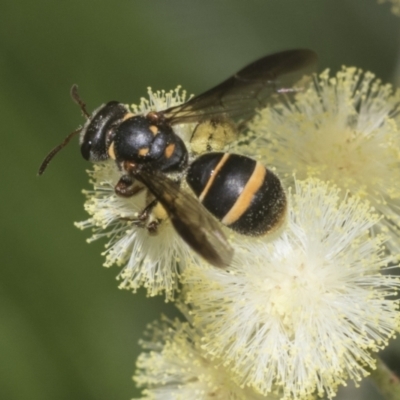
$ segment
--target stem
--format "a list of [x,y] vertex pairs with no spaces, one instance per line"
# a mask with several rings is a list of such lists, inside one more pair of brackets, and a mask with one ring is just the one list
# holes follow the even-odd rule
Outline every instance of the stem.
[[384,398],[388,400],[400,400],[400,380],[386,365],[378,356],[377,359],[376,370],[371,371],[370,377],[380,391]]

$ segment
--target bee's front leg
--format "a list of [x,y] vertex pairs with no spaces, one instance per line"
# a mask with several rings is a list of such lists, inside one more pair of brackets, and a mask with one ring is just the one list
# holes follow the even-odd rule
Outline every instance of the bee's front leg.
[[127,197],[125,198],[131,197],[141,192],[145,188],[142,183],[139,182],[132,177],[128,175],[123,175],[119,180],[117,184],[115,185],[114,190],[117,195],[121,197]]

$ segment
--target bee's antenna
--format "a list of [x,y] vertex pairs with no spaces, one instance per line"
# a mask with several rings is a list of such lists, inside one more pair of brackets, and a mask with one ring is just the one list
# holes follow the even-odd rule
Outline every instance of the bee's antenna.
[[81,132],[82,128],[81,127],[71,133],[65,138],[63,142],[50,151],[50,152],[43,161],[40,166],[38,173],[38,175],[42,175],[49,163],[58,152],[67,145],[72,138],[73,137],[77,134]]
[[[43,161],[40,166],[38,173],[38,175],[42,175],[45,170],[50,162],[59,151],[65,147],[74,136],[82,131],[83,127],[81,127],[71,133],[65,138],[63,142],[50,151],[50,152]],[[78,86],[75,84],[71,86],[70,94],[75,103],[77,103],[86,119],[90,119],[90,115],[86,109],[86,105],[80,97],[78,93]]]
[[80,107],[83,114],[87,119],[90,119],[90,115],[87,111],[86,109],[86,105],[80,97],[78,93],[78,87],[75,83],[71,88],[70,93],[72,98],[79,106]]

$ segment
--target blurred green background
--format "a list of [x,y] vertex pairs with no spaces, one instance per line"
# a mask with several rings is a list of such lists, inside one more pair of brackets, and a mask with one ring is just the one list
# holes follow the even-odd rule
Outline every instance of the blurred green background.
[[[36,176],[38,166],[47,152],[83,121],[79,109],[70,99],[69,88],[76,82],[89,110],[113,99],[128,103],[137,102],[149,85],[156,89],[172,89],[179,83],[191,93],[198,93],[218,83],[249,62],[268,53],[285,49],[304,47],[314,49],[320,55],[320,69],[330,66],[334,71],[343,64],[354,65],[373,71],[385,81],[395,81],[400,39],[400,19],[391,14],[388,5],[377,5],[375,0],[150,0],[98,1],[2,0],[0,14],[0,78],[2,206],[0,249],[2,253],[0,304],[1,316],[0,345],[0,399],[61,400],[92,400],[129,399],[139,394],[131,380],[139,348],[137,342],[147,323],[157,318],[163,312],[173,316],[174,308],[161,297],[146,299],[144,291],[135,295],[117,289],[115,278],[119,268],[101,268],[103,243],[85,244],[89,233],[75,229],[72,222],[86,219],[81,190],[88,187],[85,171],[89,165],[81,158],[76,140],[57,157],[41,179]],[[340,399],[380,398],[374,388],[368,382],[361,391],[341,390]],[[389,352],[395,367],[398,348],[394,345]]]

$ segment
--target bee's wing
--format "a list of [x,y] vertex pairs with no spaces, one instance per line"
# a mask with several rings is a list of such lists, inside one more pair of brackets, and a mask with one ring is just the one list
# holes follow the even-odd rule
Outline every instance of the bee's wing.
[[307,73],[311,72],[317,61],[317,54],[310,50],[301,49],[285,51],[266,56],[254,62],[241,70],[233,76],[215,87],[181,105],[170,108],[161,112],[171,125],[182,123],[196,122],[207,119],[218,119],[218,115],[233,119],[238,118],[249,118],[254,115],[255,109],[265,107],[270,101],[283,101],[286,93],[295,92],[294,85]]
[[185,242],[196,252],[212,265],[223,268],[228,266],[232,260],[233,250],[227,240],[218,223],[214,218],[201,204],[198,199],[182,190],[179,185],[160,172],[144,168],[136,171],[131,171],[132,175],[146,186],[163,206],[169,214],[172,223],[176,230]]

